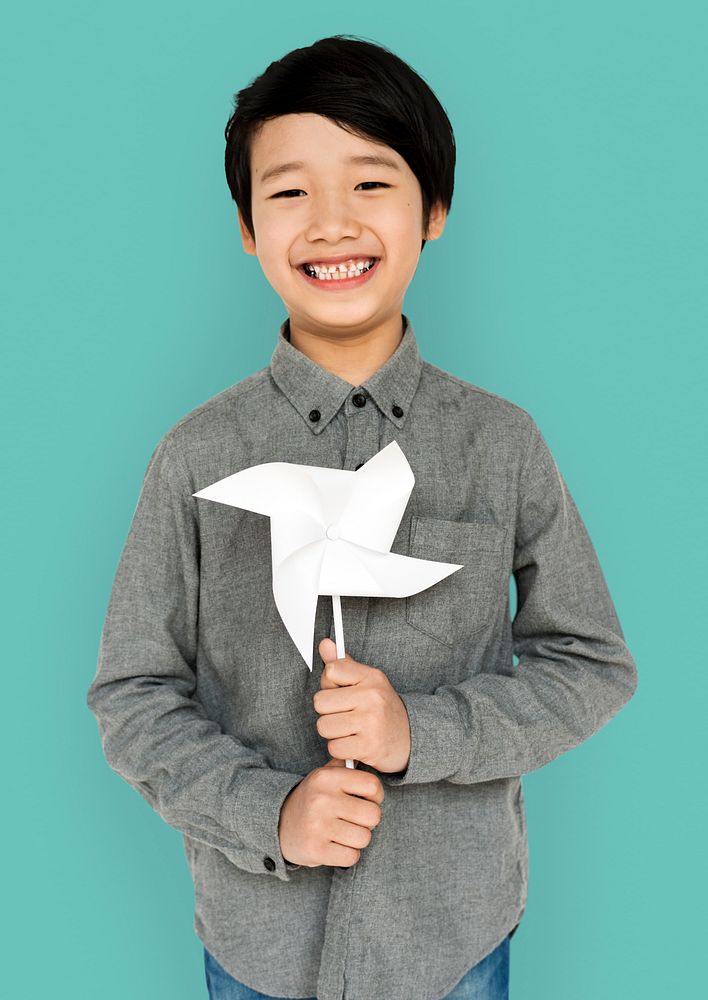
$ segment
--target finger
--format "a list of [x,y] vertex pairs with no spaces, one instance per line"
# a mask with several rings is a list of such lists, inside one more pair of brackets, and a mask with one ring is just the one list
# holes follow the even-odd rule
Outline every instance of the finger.
[[330,637],[325,637],[320,642],[318,646],[320,656],[327,661],[337,658],[336,644]]
[[340,687],[334,681],[330,680],[324,670],[323,670],[321,674],[320,681],[320,689],[328,689]]
[[337,758],[330,757],[328,761],[322,766],[326,767],[330,767],[335,766],[342,767],[346,767],[346,760]]
[[351,712],[355,711],[360,708],[365,708],[367,702],[366,693],[359,690],[353,686],[339,687],[331,693],[324,694],[318,691],[316,698],[313,694],[313,706],[317,715],[328,715]]
[[327,745],[328,752],[332,757],[336,757],[345,761],[349,759],[360,761],[365,760],[366,756],[361,745],[361,741],[358,735],[354,734],[349,736],[338,738],[328,740]]
[[359,735],[360,728],[360,721],[355,712],[346,712],[327,715],[321,714],[316,723],[316,728],[320,736],[326,739],[338,739],[350,736],[355,736]]

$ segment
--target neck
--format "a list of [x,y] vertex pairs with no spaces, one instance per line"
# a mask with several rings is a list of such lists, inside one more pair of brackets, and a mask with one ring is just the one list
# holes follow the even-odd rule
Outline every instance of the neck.
[[355,386],[361,385],[391,357],[401,342],[404,331],[404,323],[401,313],[376,328],[356,333],[324,331],[303,328],[289,318],[286,333],[292,345],[324,369]]

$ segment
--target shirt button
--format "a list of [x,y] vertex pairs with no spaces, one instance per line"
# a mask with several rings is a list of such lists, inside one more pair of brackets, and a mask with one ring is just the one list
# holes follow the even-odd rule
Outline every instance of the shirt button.
[[353,395],[352,400],[353,404],[358,407],[363,407],[366,402],[366,396],[360,393],[356,393],[358,394]]
[[363,466],[363,464],[365,463],[361,462],[355,466],[355,471],[356,471]]
[[402,408],[398,405],[397,404],[392,407],[392,412],[394,416],[399,417],[403,416],[403,412]]
[[271,871],[275,870],[276,865],[272,858],[266,856],[263,860],[264,867],[268,870]]
[[310,421],[315,422],[319,421],[321,417],[321,412],[317,409],[312,409],[309,414]]

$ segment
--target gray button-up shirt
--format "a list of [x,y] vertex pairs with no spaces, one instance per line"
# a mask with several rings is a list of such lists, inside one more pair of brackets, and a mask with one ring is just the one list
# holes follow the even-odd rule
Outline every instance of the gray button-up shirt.
[[[195,931],[212,954],[238,981],[269,996],[331,1000],[439,1000],[511,931],[525,911],[528,877],[527,840],[521,777],[589,738],[629,700],[637,685],[637,673],[588,533],[538,426],[523,408],[422,360],[411,323],[402,315],[403,337],[391,358],[358,387],[324,370],[290,343],[288,319],[281,325],[271,364],[194,409],[165,433],[152,454],[116,574],[101,640],[98,667],[87,696],[109,765],[143,796],[166,822],[181,832],[195,887]],[[279,616],[272,593],[269,517],[192,497],[193,493],[244,468],[271,461],[355,470],[395,438],[413,469],[415,485],[390,551],[464,566],[461,570],[408,599],[341,597],[346,653],[383,671],[403,700],[410,720],[411,752],[407,769],[396,775],[378,772],[386,790],[380,822],[356,864],[348,868],[300,866],[284,862],[277,833],[280,809],[291,788],[330,758],[313,703],[323,665],[316,646],[325,635],[334,638],[331,596],[319,596],[310,673]],[[518,609],[511,620],[508,588],[514,575]]]

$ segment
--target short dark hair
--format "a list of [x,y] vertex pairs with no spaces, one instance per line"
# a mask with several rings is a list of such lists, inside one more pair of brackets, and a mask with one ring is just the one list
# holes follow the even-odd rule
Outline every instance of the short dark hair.
[[352,35],[336,35],[320,39],[308,47],[295,49],[270,64],[262,74],[234,96],[234,110],[226,126],[225,168],[227,183],[247,230],[255,240],[251,206],[251,142],[266,120],[287,114],[310,113],[320,114],[351,133],[387,145],[400,154],[420,182],[423,200],[423,226],[426,231],[432,206],[439,201],[449,212],[453,194],[456,153],[453,129],[445,111],[430,87],[407,63],[385,47]]

